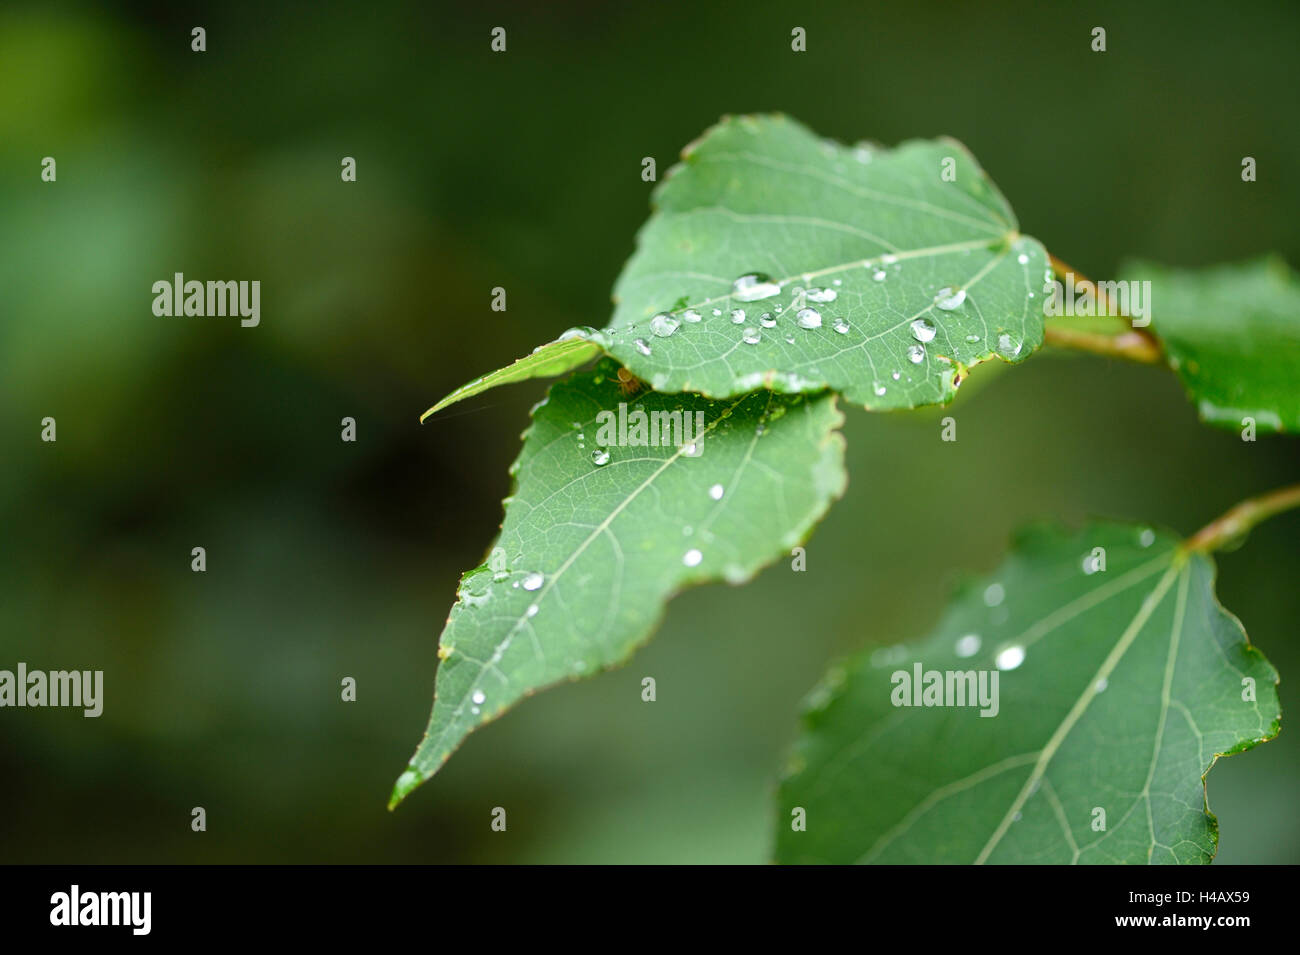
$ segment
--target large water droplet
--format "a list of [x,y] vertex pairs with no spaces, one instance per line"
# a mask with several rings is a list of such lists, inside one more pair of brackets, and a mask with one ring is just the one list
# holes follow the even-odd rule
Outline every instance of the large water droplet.
[[848,322],[843,318],[837,318],[832,327],[838,333],[846,335],[850,327]]
[[1009,358],[1013,358],[1019,355],[1022,347],[1020,343],[1014,341],[1008,333],[1001,333],[998,338],[997,351],[1004,357]]
[[639,353],[645,356],[649,356],[651,353],[651,347],[642,339],[636,339],[634,342],[634,346]]
[[702,316],[700,312],[694,309],[688,309],[682,313],[682,319],[688,323],[697,323],[702,320]]
[[771,312],[763,312],[760,317],[760,324],[764,327],[770,328],[775,326],[777,323],[776,319]]
[[746,313],[744,309],[737,308],[731,310],[730,315],[731,322],[734,324],[740,324],[744,322],[746,318]]
[[544,582],[544,575],[539,572],[532,572],[525,576],[522,582],[523,589],[527,591],[534,591],[539,589]]
[[1001,650],[995,659],[995,664],[998,669],[1004,671],[1017,669],[1025,660],[1025,649],[1017,644]]
[[761,338],[761,334],[759,330],[751,326],[744,329],[741,340],[747,344],[757,344]]
[[680,321],[675,317],[668,313],[659,313],[652,318],[650,323],[653,334],[659,337],[668,337],[677,331],[680,325]]
[[592,452],[591,457],[594,464],[598,466],[606,465],[610,460],[610,453],[604,449],[597,449]]
[[919,364],[926,358],[926,351],[923,345],[919,344],[913,344],[908,347],[906,354],[909,361],[914,364]]
[[822,317],[820,312],[812,308],[808,307],[800,309],[797,313],[796,319],[799,326],[806,329],[812,329],[821,327],[822,323]]
[[944,287],[937,292],[934,301],[937,308],[947,311],[953,310],[962,305],[966,297],[966,289],[960,289],[954,290],[950,287]]
[[558,341],[566,341],[578,338],[586,339],[604,345],[607,341],[607,334],[590,326],[576,326],[566,330],[559,336]]
[[757,301],[771,297],[780,293],[780,285],[764,274],[756,272],[742,275],[733,282],[732,297],[745,302]]
[[918,341],[923,343],[927,343],[934,339],[936,334],[936,327],[934,323],[925,318],[917,318],[911,322],[910,327],[914,338]]

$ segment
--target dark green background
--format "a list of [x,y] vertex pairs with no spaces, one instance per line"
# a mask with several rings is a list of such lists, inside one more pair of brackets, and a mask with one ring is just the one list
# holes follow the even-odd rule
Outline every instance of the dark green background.
[[[1088,358],[1040,355],[1018,369],[980,368],[954,404],[959,442],[939,442],[939,412],[848,416],[850,491],[809,544],[807,574],[779,565],[746,588],[708,587],[676,599],[657,638],[623,669],[542,694],[472,737],[441,774],[392,815],[383,806],[428,718],[437,637],[461,572],[483,558],[538,382],[487,394],[419,426],[418,415],[439,396],[575,324],[605,324],[611,287],[648,209],[641,157],[669,166],[680,148],[724,113],[779,109],[842,141],[953,134],[973,150],[1017,209],[1023,230],[1090,275],[1109,279],[1128,254],[1190,267],[1275,250],[1299,264],[1300,126],[1296,121],[1300,9],[1291,3],[1102,5],[929,3],[517,4],[468,9],[366,5],[7,5],[0,21],[0,667],[103,668],[107,708],[97,721],[66,710],[0,710],[0,861],[762,861],[768,852],[773,779],[796,730],[798,702],[835,655],[924,633],[959,574],[992,569],[1015,526],[1031,518],[1127,517],[1190,532],[1240,498],[1298,478],[1294,438],[1249,443],[1200,425],[1171,373]],[[1221,821],[1221,862],[1300,862],[1300,737],[1292,733],[1215,768],[1209,794]],[[1221,596],[1283,674],[1284,711],[1300,713],[1296,513],[1261,527],[1243,550],[1221,558]],[[197,278],[261,279],[262,323],[154,317],[150,285],[178,270]],[[489,52],[489,29],[507,27],[508,53]],[[357,157],[359,182],[340,182],[340,157]],[[357,444],[338,440],[343,415],[360,422]],[[657,677],[659,702],[639,701],[642,676]],[[358,679],[359,702],[338,701],[343,676]],[[509,312],[489,311],[491,287],[508,289]],[[38,440],[45,415],[58,418],[58,444]],[[207,27],[208,53],[189,51],[193,25]],[[491,807],[507,807],[509,831],[489,831]],[[194,545],[208,548],[208,573],[190,573]],[[808,53],[789,51],[794,25],[808,29]],[[1259,182],[1240,181],[1243,155],[1258,159]],[[58,183],[38,179],[45,155],[58,159]],[[1108,53],[1089,51],[1095,25],[1108,29]],[[208,832],[190,831],[191,807],[207,808]]]

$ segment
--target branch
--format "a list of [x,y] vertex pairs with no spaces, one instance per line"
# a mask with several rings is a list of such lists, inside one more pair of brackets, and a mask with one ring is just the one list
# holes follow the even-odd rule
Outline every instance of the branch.
[[1049,325],[1044,330],[1046,344],[1088,352],[1109,357],[1117,357],[1148,364],[1161,363],[1162,351],[1150,336],[1141,334],[1136,329],[1116,335],[1089,332]]
[[1300,506],[1300,483],[1242,501],[1199,531],[1182,545],[1185,552],[1209,553],[1222,547],[1227,543],[1239,539],[1258,524],[1275,515]]
[[[1162,358],[1162,349],[1158,339],[1146,329],[1133,327],[1114,336],[1049,326],[1045,328],[1045,341],[1050,344],[1111,357],[1118,357],[1143,363],[1159,363]],[[1106,314],[1128,319],[1123,312],[1113,308],[1104,293],[1096,283],[1049,252],[1049,261],[1056,275],[1062,278],[1071,273],[1075,281],[1089,287],[1101,310]]]

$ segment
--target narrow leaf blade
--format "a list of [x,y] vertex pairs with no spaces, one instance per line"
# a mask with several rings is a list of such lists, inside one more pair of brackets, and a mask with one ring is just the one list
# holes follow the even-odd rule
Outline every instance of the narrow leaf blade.
[[[445,407],[498,386],[540,377],[558,376],[583,365],[600,355],[602,351],[601,345],[596,341],[580,337],[574,334],[540,346],[531,353],[509,365],[467,383],[446,396],[421,415],[421,422]],[[581,332],[597,339],[599,333],[587,328]]]

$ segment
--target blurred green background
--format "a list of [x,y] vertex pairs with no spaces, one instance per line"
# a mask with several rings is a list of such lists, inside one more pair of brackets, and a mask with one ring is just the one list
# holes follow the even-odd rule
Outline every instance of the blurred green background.
[[[649,207],[639,160],[654,155],[663,174],[679,150],[723,113],[780,110],[841,141],[953,134],[972,149],[1017,209],[1023,229],[1087,274],[1108,279],[1127,255],[1192,267],[1276,250],[1298,265],[1300,10],[1294,3],[1093,4],[1085,13],[1046,3],[844,3],[822,3],[385,5],[6,4],[0,21],[0,667],[103,668],[107,703],[98,721],[68,710],[0,710],[0,861],[98,862],[523,861],[757,862],[767,858],[774,779],[797,729],[798,703],[835,655],[924,633],[960,575],[991,570],[1016,525],[1033,518],[1129,517],[1191,532],[1240,498],[1300,478],[1295,439],[1250,443],[1201,425],[1169,372],[1047,353],[1014,370],[979,369],[953,406],[960,441],[940,443],[938,413],[848,416],[850,491],[809,543],[807,574],[780,563],[748,587],[698,589],[673,602],[660,634],[623,669],[541,694],[473,736],[439,776],[390,815],[384,803],[428,719],[437,637],[462,571],[481,560],[497,527],[520,432],[544,382],[492,392],[420,426],[416,419],[439,396],[575,324],[605,324],[611,287]],[[1219,763],[1209,778],[1224,862],[1300,862],[1300,733]],[[1221,563],[1221,597],[1283,674],[1284,713],[1300,712],[1300,642],[1296,635],[1299,513],[1270,522]],[[151,284],[173,274],[262,280],[262,325],[153,316]],[[508,53],[489,52],[490,29],[507,27]],[[640,702],[642,676],[657,677],[658,704]],[[491,807],[508,808],[509,832],[489,830]],[[42,417],[58,418],[57,444],[38,440]],[[1242,156],[1257,157],[1259,182],[1240,182]],[[342,416],[357,418],[358,443],[339,441]],[[489,310],[491,287],[508,289],[508,313]],[[357,157],[358,182],[340,182],[341,157]],[[207,548],[207,574],[190,572],[190,548]],[[1090,29],[1108,29],[1108,53],[1090,52]],[[808,53],[789,52],[794,25],[808,30]],[[359,701],[339,702],[342,677],[357,678]],[[57,159],[58,183],[39,181],[43,156]],[[207,808],[208,832],[190,831],[191,807]],[[189,50],[194,25],[207,28],[207,53]]]

